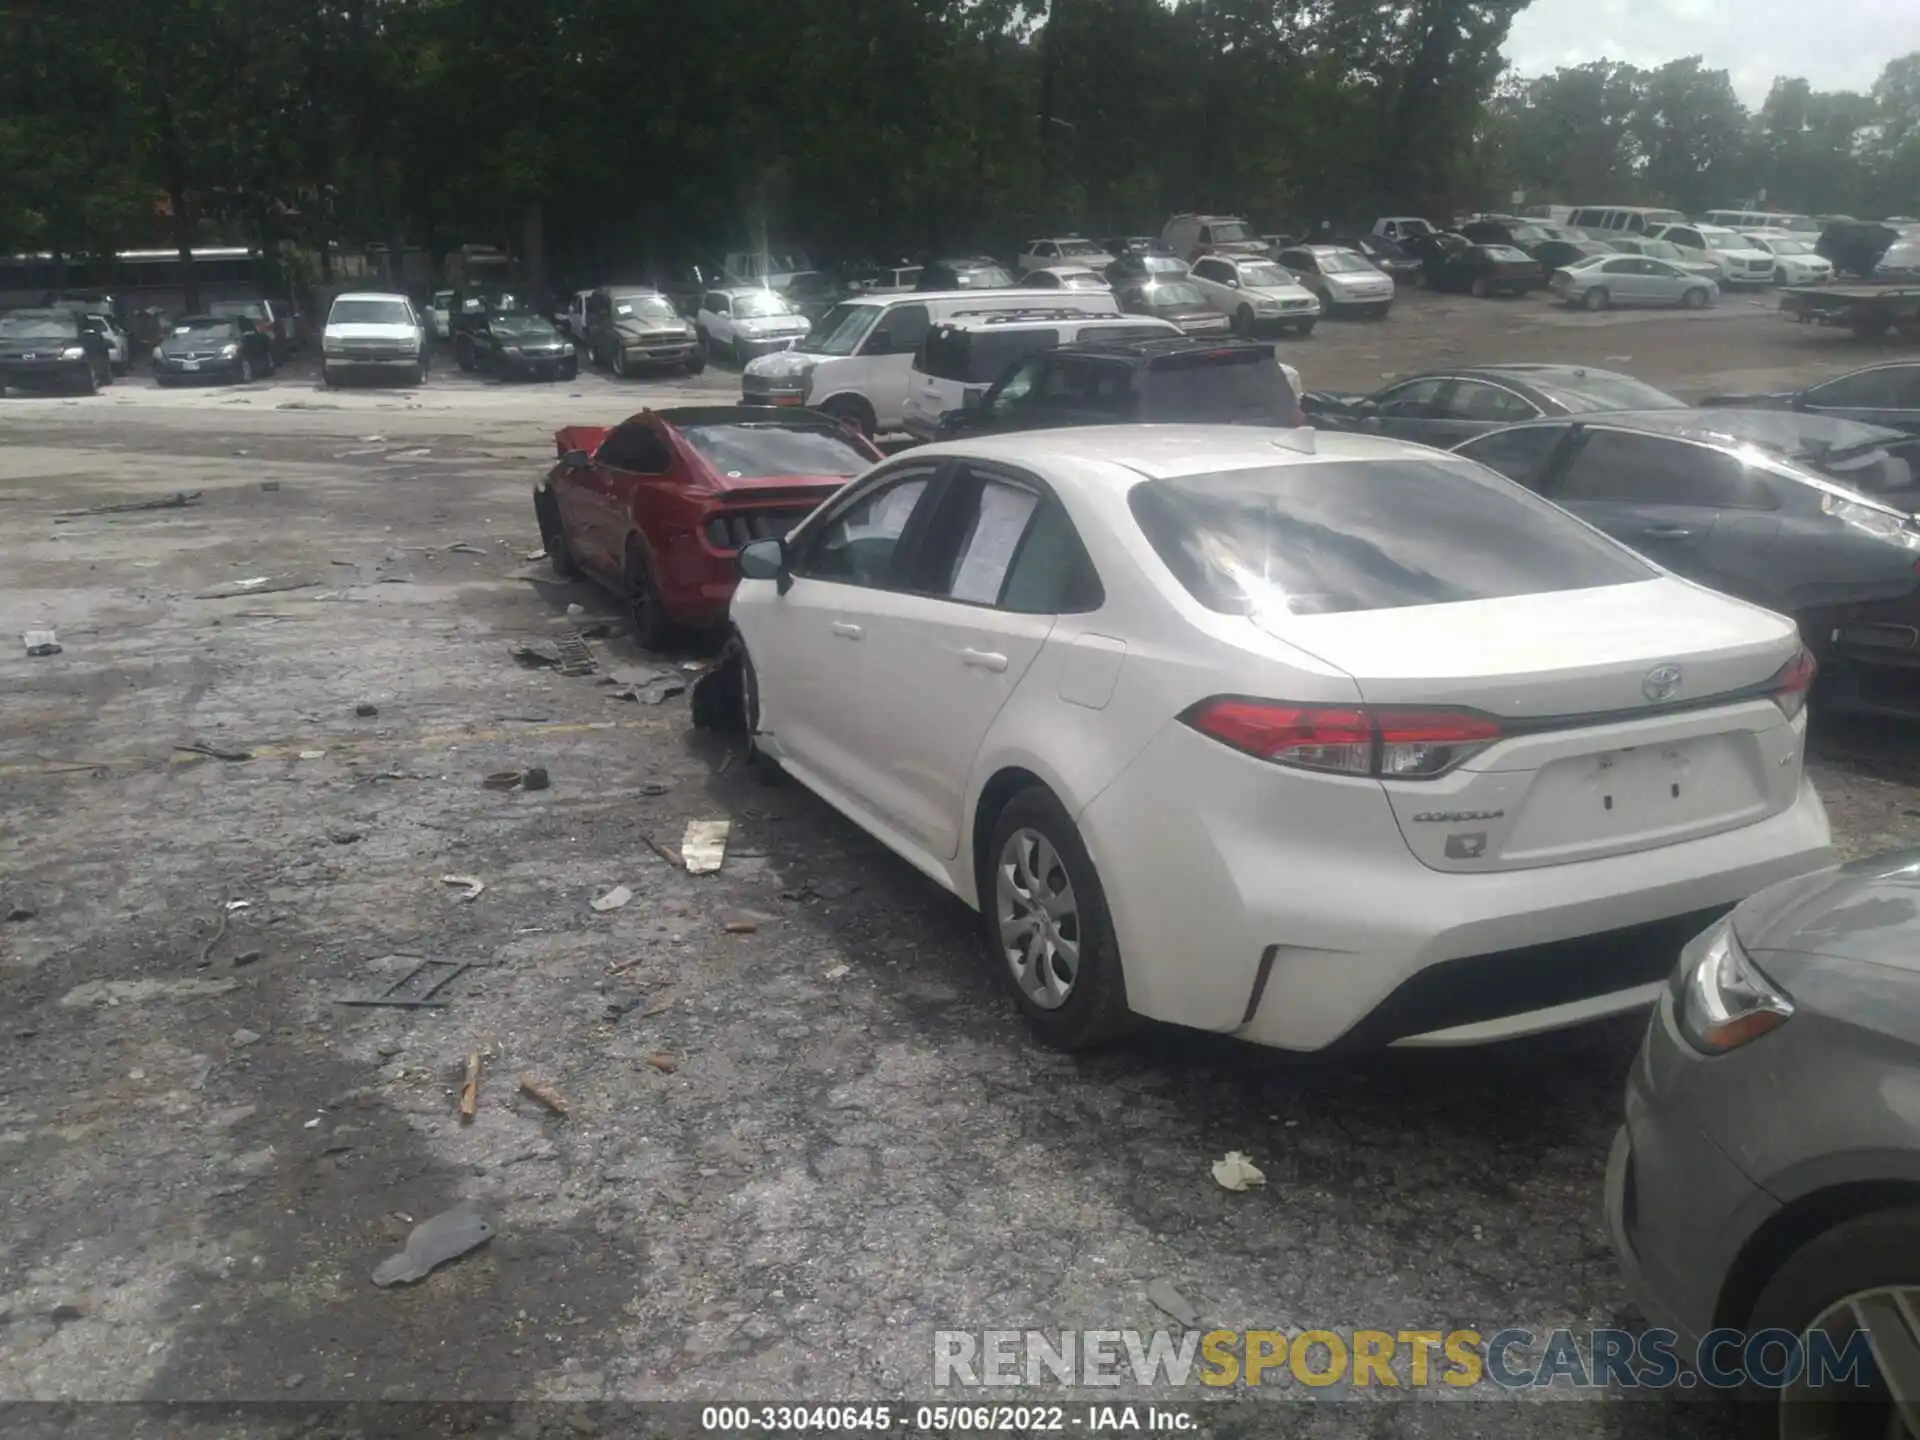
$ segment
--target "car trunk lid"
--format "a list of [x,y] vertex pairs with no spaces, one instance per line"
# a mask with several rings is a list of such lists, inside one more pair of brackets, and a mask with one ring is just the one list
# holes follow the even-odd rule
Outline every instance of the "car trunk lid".
[[1801,734],[1766,691],[1799,650],[1791,621],[1663,577],[1639,583],[1489,600],[1258,620],[1260,627],[1351,675],[1369,709],[1467,710],[1496,719],[1501,735],[1437,778],[1381,780],[1410,850],[1433,869],[1476,873],[1566,863],[1676,843],[1755,822],[1790,807],[1799,791]]

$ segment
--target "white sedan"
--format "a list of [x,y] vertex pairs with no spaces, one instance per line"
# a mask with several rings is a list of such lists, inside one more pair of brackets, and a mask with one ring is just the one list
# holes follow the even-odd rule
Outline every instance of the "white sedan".
[[1380,437],[1238,427],[1126,426],[1031,432],[920,447],[859,478],[789,534],[741,550],[728,662],[698,701],[703,723],[744,723],[755,769],[784,770],[981,914],[991,961],[1044,1040],[1068,1047],[1101,1042],[1143,1016],[1297,1050],[1386,1043],[1465,1044],[1546,1030],[1646,1005],[1700,916],[1832,859],[1827,815],[1803,773],[1804,705],[1814,669],[1791,621],[1676,578],[1502,477],[1463,458]]

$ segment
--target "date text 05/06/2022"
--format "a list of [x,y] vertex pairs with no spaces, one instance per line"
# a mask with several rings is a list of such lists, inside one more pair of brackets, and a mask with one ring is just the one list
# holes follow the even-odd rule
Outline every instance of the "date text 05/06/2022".
[[716,1405],[701,1408],[700,1430],[714,1435],[818,1435],[866,1431],[899,1434],[1004,1433],[1026,1436],[1043,1432],[1099,1437],[1138,1433],[1180,1434],[1198,1431],[1198,1421],[1191,1408],[1135,1403],[1022,1404],[964,1404]]

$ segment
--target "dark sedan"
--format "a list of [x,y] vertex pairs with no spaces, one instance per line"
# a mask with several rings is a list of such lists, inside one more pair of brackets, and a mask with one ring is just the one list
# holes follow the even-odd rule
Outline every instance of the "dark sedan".
[[1639,1308],[1652,1324],[1677,1335],[1676,1356],[1712,1386],[1738,1384],[1751,1436],[1897,1439],[1920,1435],[1920,1090],[1920,853],[1909,849],[1782,881],[1748,899],[1684,948],[1628,1075],[1624,1121],[1609,1155],[1605,1195],[1611,1240]]
[[1507,216],[1483,216],[1462,226],[1460,233],[1476,243],[1507,246],[1532,252],[1533,246],[1557,238],[1546,226],[1519,218]]
[[1581,263],[1586,260],[1605,256],[1616,253],[1615,247],[1605,242],[1590,240],[1569,240],[1550,239],[1539,241],[1528,247],[1528,252],[1546,273]]
[[1335,237],[1326,243],[1358,252],[1374,266],[1390,276],[1398,283],[1421,283],[1425,265],[1421,258],[1409,252],[1397,241],[1384,237],[1365,234],[1352,234]]
[[505,378],[572,381],[578,373],[578,357],[573,343],[559,333],[547,316],[527,308],[490,307],[480,320],[462,324],[456,319],[455,342],[456,362],[463,371],[477,371]]
[[91,394],[112,381],[111,355],[105,333],[77,311],[60,307],[14,311],[0,316],[0,394],[9,386],[20,388],[68,388]]
[[1460,243],[1439,245],[1425,262],[1426,285],[1436,290],[1469,294],[1482,298],[1500,294],[1523,295],[1540,284],[1545,276],[1540,264],[1520,249],[1496,244],[1477,244],[1460,237],[1439,237],[1444,240],[1458,239]]
[[1865,367],[1795,391],[1745,395],[1718,395],[1700,401],[1702,407],[1733,407],[1795,410],[1887,427],[1920,436],[1920,361],[1901,361]]
[[1012,289],[1016,286],[1011,274],[989,256],[932,259],[925,263],[915,288],[921,292]]
[[231,315],[193,315],[177,319],[154,352],[153,367],[156,384],[165,388],[201,380],[218,380],[245,383],[272,373],[275,367],[270,337],[242,317]]
[[1379,434],[1436,446],[1450,446],[1487,431],[1537,418],[1615,410],[1685,409],[1685,403],[1623,373],[1566,365],[1511,364],[1467,367],[1406,376],[1370,396],[1313,391],[1303,398],[1303,407],[1317,426]]
[[1211,306],[1197,287],[1183,279],[1173,278],[1151,282],[1134,281],[1118,291],[1117,300],[1122,311],[1166,320],[1174,324],[1185,334],[1225,336],[1232,326],[1229,317]]
[[1461,443],[1457,450],[1545,496],[1681,576],[1795,618],[1826,673],[1825,702],[1835,708],[1920,718],[1920,522],[1914,515],[1920,443],[1895,431],[1820,416],[1777,411],[1679,409],[1566,417],[1501,429]]

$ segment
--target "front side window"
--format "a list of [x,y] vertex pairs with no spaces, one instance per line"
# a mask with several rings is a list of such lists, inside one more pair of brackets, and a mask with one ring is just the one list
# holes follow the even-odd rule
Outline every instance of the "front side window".
[[1538,489],[1542,471],[1567,430],[1564,426],[1540,425],[1498,430],[1474,438],[1458,446],[1455,452],[1489,468],[1530,489]]
[[1378,399],[1378,413],[1387,416],[1414,418],[1427,416],[1448,382],[1445,377],[1433,377],[1404,383],[1383,393]]
[[997,387],[987,408],[994,414],[1013,414],[1028,402],[1043,371],[1047,368],[1044,357],[1035,357],[1026,361],[1007,374]]
[[602,443],[595,457],[597,463],[611,468],[639,474],[663,474],[672,467],[672,452],[652,427],[643,423],[627,423],[616,428]]
[[1001,331],[987,330],[971,331],[952,326],[939,326],[930,331],[917,358],[917,368],[931,377],[966,384],[991,384],[1015,362],[1038,351],[1051,348],[1060,342],[1060,331],[1051,328]]
[[1202,257],[1193,267],[1193,273],[1210,281],[1223,284],[1232,283],[1236,278],[1233,269],[1224,262]]
[[1738,459],[1717,449],[1687,441],[1622,431],[1598,429],[1589,432],[1555,498],[1567,501],[1604,501],[1720,509],[1729,508],[1760,509],[1775,508],[1771,494]]
[[1469,462],[1437,455],[1432,457],[1285,465],[1146,481],[1129,491],[1129,506],[1144,535],[1179,583],[1201,604],[1219,613],[1283,617],[1449,603],[1557,592],[1644,581],[1657,573],[1567,515]]
[[1516,394],[1501,387],[1477,381],[1463,379],[1457,383],[1442,412],[1445,417],[1471,421],[1507,424],[1537,418],[1540,412],[1533,404]]
[[853,355],[879,320],[882,310],[880,306],[869,304],[842,303],[829,310],[803,343],[804,353],[833,357]]
[[895,552],[911,518],[928,490],[930,475],[918,474],[871,489],[834,515],[810,538],[798,572],[811,578],[870,587],[884,587],[892,580]]
[[875,333],[874,340],[863,353],[895,355],[916,353],[930,329],[930,314],[925,304],[903,304],[892,307],[887,313],[884,322]]
[[1892,365],[1851,373],[1807,391],[1807,404],[1826,408],[1920,408],[1920,366]]

